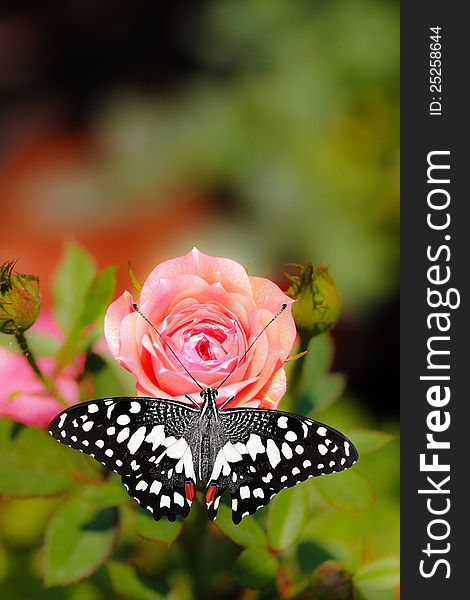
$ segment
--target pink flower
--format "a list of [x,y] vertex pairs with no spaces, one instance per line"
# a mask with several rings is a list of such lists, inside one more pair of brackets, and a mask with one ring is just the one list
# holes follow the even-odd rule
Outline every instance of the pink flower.
[[[283,293],[277,285],[267,279],[249,276],[241,265],[230,259],[205,255],[195,248],[186,255],[167,261],[157,266],[149,275],[142,289],[138,303],[140,309],[158,330],[201,386],[216,388],[235,367],[234,371],[219,391],[218,405],[231,395],[236,395],[230,406],[247,405],[258,407],[275,408],[286,391],[286,380],[283,366],[297,334],[291,312],[292,300]],[[127,291],[108,307],[105,322],[105,336],[110,350],[115,359],[136,377],[137,393],[142,396],[175,398],[186,403],[185,394],[192,394],[194,399],[200,400],[199,389],[158,336],[132,306],[133,299]],[[287,308],[267,329],[240,364],[236,366],[253,339],[281,308],[282,304],[287,304]]]
[[[46,427],[52,418],[64,409],[61,403],[50,394],[39,379],[34,373],[23,355],[15,351],[0,347],[0,417],[7,417],[24,424],[41,428]],[[53,358],[46,357],[37,359],[37,363],[43,373],[54,378],[54,382],[61,396],[70,404],[76,404],[79,400],[79,390],[77,380],[77,366],[69,365],[57,375],[54,374],[55,362]],[[51,318],[41,316],[31,330],[39,330],[57,337],[60,335],[55,324]]]

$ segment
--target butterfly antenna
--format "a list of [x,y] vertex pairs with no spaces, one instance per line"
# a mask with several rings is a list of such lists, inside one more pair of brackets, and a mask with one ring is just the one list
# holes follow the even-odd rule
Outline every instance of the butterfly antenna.
[[142,312],[138,307],[137,303],[133,303],[132,305],[134,309],[150,326],[157,334],[162,341],[170,351],[189,376],[196,384],[203,392],[204,389],[193,376],[186,367],[180,359],[169,343],[168,343],[157,329]]
[[280,309],[272,318],[263,328],[254,339],[250,344],[246,350],[243,355],[238,361],[233,369],[229,372],[216,389],[217,390],[222,386],[233,373],[242,362],[250,350],[254,345],[260,337],[276,318],[287,308],[287,304],[283,304]]

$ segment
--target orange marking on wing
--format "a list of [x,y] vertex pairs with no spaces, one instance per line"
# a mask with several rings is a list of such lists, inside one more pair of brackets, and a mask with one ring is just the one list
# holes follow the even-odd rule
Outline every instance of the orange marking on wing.
[[209,485],[206,492],[205,499],[206,503],[208,504],[213,501],[216,493],[217,487],[214,485]]
[[185,483],[185,495],[187,500],[191,502],[192,502],[193,499],[195,494],[195,489],[193,484],[191,483]]

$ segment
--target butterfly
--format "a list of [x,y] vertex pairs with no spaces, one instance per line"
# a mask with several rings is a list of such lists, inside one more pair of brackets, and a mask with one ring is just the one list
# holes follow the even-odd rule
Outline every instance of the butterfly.
[[217,390],[208,388],[201,391],[202,405],[198,408],[171,400],[146,397],[125,397],[96,400],[72,406],[55,417],[49,427],[49,433],[58,441],[88,454],[120,475],[129,494],[157,520],[164,516],[174,522],[176,515],[187,516],[194,498],[198,479],[205,484],[204,499],[210,520],[216,519],[221,496],[227,488],[231,497],[232,519],[235,524],[268,503],[276,493],[311,477],[341,471],[350,467],[357,461],[358,455],[353,443],[338,431],[322,423],[291,413],[253,408],[234,408],[220,409],[216,406]]
[[[204,497],[209,519],[216,518],[222,494],[227,490],[231,497],[232,519],[235,525],[267,504],[276,493],[312,477],[342,471],[354,465],[358,457],[357,450],[346,436],[329,426],[306,417],[287,412],[246,407],[225,408],[234,397],[229,397],[219,408],[216,404],[218,389],[202,387],[196,382],[200,389],[201,404],[187,395],[193,406],[174,400],[149,397],[122,397],[94,400],[75,405],[63,411],[52,420],[49,426],[49,434],[63,444],[88,454],[119,475],[130,496],[158,520],[163,516],[172,522],[178,516],[188,516],[195,495],[198,480],[205,485]],[[241,360],[270,323],[268,323],[250,345]],[[285,304],[270,322],[285,309]],[[133,305],[144,319],[149,320]],[[218,387],[229,377],[230,372]]]

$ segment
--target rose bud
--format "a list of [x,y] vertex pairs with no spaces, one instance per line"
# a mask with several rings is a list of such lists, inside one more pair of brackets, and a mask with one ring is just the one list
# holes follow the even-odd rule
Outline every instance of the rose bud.
[[13,273],[13,269],[15,265],[15,261],[9,261],[0,266],[0,333],[15,334],[19,332],[23,332],[31,327],[37,319],[40,310],[39,287],[39,280],[36,276],[17,273]]
[[328,560],[319,566],[314,572],[312,576],[312,584],[315,600],[351,600],[355,598],[355,593],[353,587],[351,575],[339,562],[332,560]]
[[309,262],[306,266],[300,265],[295,265],[298,269],[298,275],[285,274],[291,284],[286,293],[297,301],[292,305],[292,313],[299,333],[302,337],[309,338],[323,333],[331,328],[338,320],[340,313],[340,302],[337,289],[328,267],[315,267]]

